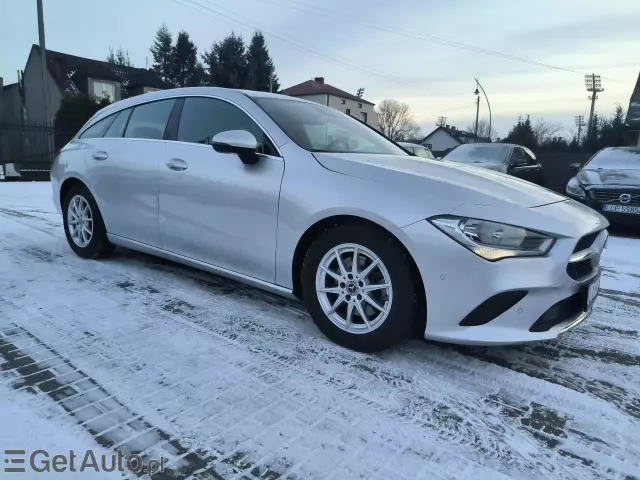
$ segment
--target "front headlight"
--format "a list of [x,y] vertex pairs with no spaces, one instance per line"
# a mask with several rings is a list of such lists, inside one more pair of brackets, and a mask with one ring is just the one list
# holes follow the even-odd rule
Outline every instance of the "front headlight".
[[576,177],[572,177],[569,181],[566,187],[566,193],[571,196],[579,198],[585,198],[586,195],[584,190]]
[[430,222],[450,237],[476,254],[488,260],[493,261],[511,257],[542,256],[546,254],[554,243],[554,237],[515,226],[483,220],[451,216],[443,216],[430,219]]

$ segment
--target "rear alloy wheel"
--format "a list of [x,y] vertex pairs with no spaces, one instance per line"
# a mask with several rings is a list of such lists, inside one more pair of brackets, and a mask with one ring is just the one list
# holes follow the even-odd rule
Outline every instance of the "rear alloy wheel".
[[95,258],[107,256],[113,252],[115,248],[108,240],[103,220],[95,200],[85,185],[77,184],[72,187],[66,195],[63,204],[63,219],[66,238],[73,251],[82,258]]
[[303,294],[312,318],[322,332],[338,344],[358,351],[369,352],[381,351],[402,341],[411,335],[419,306],[415,283],[411,274],[410,263],[406,253],[394,238],[387,233],[373,226],[343,224],[323,232],[310,247],[304,260],[302,278]]

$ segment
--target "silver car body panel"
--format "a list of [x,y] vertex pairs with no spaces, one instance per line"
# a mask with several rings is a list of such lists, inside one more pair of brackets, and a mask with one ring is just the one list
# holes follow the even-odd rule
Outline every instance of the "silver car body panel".
[[[110,240],[115,244],[150,253],[229,277],[283,295],[292,296],[294,255],[302,237],[312,226],[331,217],[350,216],[368,220],[391,232],[409,251],[422,277],[427,300],[427,325],[425,337],[461,343],[513,343],[554,337],[571,322],[536,335],[527,330],[536,317],[558,300],[576,292],[582,285],[566,275],[567,262],[580,236],[608,227],[608,222],[600,214],[555,193],[501,173],[466,165],[401,156],[348,153],[312,153],[295,144],[261,108],[243,92],[217,88],[199,87],[150,93],[118,102],[98,112],[88,124],[117,111],[156,99],[201,96],[226,100],[244,111],[260,126],[277,147],[279,156],[264,156],[254,165],[244,165],[235,154],[218,154],[210,146],[165,140],[71,140],[55,162],[51,172],[54,202],[60,211],[60,189],[64,181],[72,177],[84,182],[93,193],[103,215]],[[425,219],[448,214],[512,224],[551,234],[558,240],[547,256],[488,262],[455,242]],[[459,327],[457,322],[492,294],[524,287],[531,292],[522,302],[487,325],[479,327]],[[139,145],[147,145],[147,157],[133,169],[123,160]],[[93,152],[105,150],[109,141],[121,144],[107,160],[94,160]],[[188,164],[187,170],[171,171],[166,164],[177,158]],[[270,94],[251,92],[253,96]]]

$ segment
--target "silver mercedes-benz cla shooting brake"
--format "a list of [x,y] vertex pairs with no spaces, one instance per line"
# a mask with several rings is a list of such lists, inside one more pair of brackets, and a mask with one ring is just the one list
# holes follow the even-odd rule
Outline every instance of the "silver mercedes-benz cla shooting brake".
[[607,240],[607,220],[590,208],[545,189],[501,173],[464,165],[413,157],[373,129],[355,119],[323,105],[275,94],[200,87],[154,92],[114,103],[98,112],[60,152],[51,171],[54,202],[63,216],[65,233],[71,248],[84,259],[108,255],[118,246],[142,251],[223,275],[277,293],[304,299],[312,318],[322,332],[341,345],[361,351],[379,351],[404,340],[419,328],[427,339],[466,344],[507,344],[551,339],[587,318],[599,289],[600,259]]

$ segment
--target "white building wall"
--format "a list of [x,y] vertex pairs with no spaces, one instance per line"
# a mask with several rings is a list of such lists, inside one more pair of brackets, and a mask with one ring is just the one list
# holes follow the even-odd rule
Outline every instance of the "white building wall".
[[442,130],[437,130],[434,134],[430,136],[422,142],[423,146],[429,144],[432,151],[442,151],[454,148],[460,145],[461,143]]
[[374,106],[368,103],[355,101],[350,99],[344,99],[340,97],[329,95],[329,106],[344,113],[348,113],[352,116],[363,121],[362,113],[366,113],[366,123],[371,126],[377,129],[378,125],[377,118],[377,114],[374,109]]

